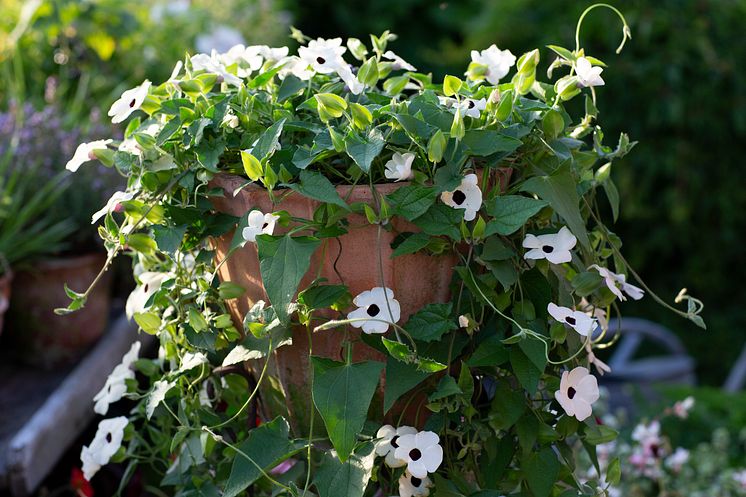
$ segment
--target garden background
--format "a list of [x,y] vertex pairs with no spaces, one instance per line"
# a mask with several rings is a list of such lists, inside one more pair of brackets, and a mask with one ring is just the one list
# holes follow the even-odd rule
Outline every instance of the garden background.
[[[627,130],[632,140],[641,140],[632,153],[618,162],[613,171],[624,206],[615,229],[629,243],[623,249],[630,262],[661,295],[672,299],[684,284],[706,303],[705,317],[709,330],[704,333],[647,299],[631,311],[675,330],[697,361],[698,375],[704,384],[721,385],[741,349],[746,318],[743,255],[746,236],[746,200],[737,171],[746,150],[746,70],[746,45],[741,43],[746,1],[704,0],[617,1],[632,28],[632,40],[620,55],[614,54],[617,36],[612,13],[599,11],[587,18],[584,43],[610,65],[608,85],[601,89],[600,108],[608,137]],[[106,110],[121,92],[146,78],[159,82],[168,76],[175,60],[209,42],[230,44],[240,35],[247,43],[294,44],[288,35],[291,24],[311,37],[364,37],[388,29],[399,35],[395,50],[418,67],[431,67],[437,79],[447,73],[458,74],[472,49],[496,44],[518,53],[552,42],[573,40],[574,22],[588,2],[519,0],[442,2],[429,0],[349,0],[341,3],[327,0],[227,0],[217,10],[206,0],[158,2],[104,0],[94,1],[50,0],[24,4],[41,4],[23,31],[12,29],[23,16],[23,1],[2,0],[0,47],[5,84],[0,85],[0,100],[3,109],[18,101],[43,106],[53,84],[61,126],[96,131],[90,115],[83,111],[96,103]],[[60,171],[69,156],[56,158]],[[11,40],[19,36],[15,59]]]

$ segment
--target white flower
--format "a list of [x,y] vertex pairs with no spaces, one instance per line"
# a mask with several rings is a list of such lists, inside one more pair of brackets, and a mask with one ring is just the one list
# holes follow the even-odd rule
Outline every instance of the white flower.
[[478,179],[476,174],[468,174],[462,179],[461,183],[454,191],[441,193],[441,199],[445,204],[457,209],[465,209],[464,218],[467,222],[475,219],[477,211],[481,208],[482,200],[482,193],[478,185]]
[[278,74],[279,78],[283,79],[288,75],[292,75],[304,81],[306,81],[312,78],[314,74],[313,70],[310,69],[308,63],[296,56],[289,56],[280,60],[279,63],[283,65]]
[[583,312],[579,311],[575,311],[566,307],[562,307],[550,302],[547,307],[549,314],[557,321],[570,326],[579,334],[583,336],[587,336],[592,332],[596,325],[595,320]]
[[91,224],[94,224],[108,213],[113,212],[121,202],[128,201],[134,197],[134,193],[128,192],[117,191],[109,199],[104,207],[92,215]]
[[263,58],[260,53],[258,46],[251,46],[247,47],[242,44],[237,44],[232,47],[226,52],[220,55],[219,58],[226,66],[230,66],[234,64],[239,64],[245,66],[247,70],[243,75],[239,73],[239,76],[246,77],[252,72],[261,68],[263,64]]
[[[397,323],[400,318],[400,303],[394,298],[394,294],[391,289],[382,287],[376,287],[370,290],[362,292],[354,298],[353,303],[358,308],[347,315],[347,319],[366,319],[350,323],[353,327],[362,328],[363,332],[368,334],[377,333],[385,333],[389,327],[389,323]],[[368,320],[368,318],[373,318],[376,320]]]
[[136,156],[141,158],[143,150],[134,138],[130,137],[123,140],[118,147],[118,151],[125,152]]
[[406,462],[408,472],[413,476],[422,479],[426,478],[429,473],[435,473],[442,462],[443,458],[443,450],[439,443],[439,438],[436,433],[429,431],[423,431],[415,434],[402,435],[398,441],[399,446],[395,451],[395,457]]
[[343,61],[341,66],[338,67],[337,73],[344,82],[347,87],[352,94],[359,95],[364,89],[365,85],[361,82],[358,79],[353,73],[349,66]]
[[394,70],[403,69],[409,71],[416,71],[416,68],[407,62],[392,51],[388,50],[381,56],[384,58],[393,61],[392,68]]
[[687,396],[684,400],[676,402],[673,407],[673,411],[674,415],[681,419],[685,419],[688,418],[689,412],[694,406],[695,402],[694,398],[691,396]]
[[394,454],[397,447],[398,449],[398,439],[403,435],[417,434],[417,429],[407,426],[403,426],[396,428],[390,425],[384,425],[377,431],[376,438],[377,438],[375,450],[377,456],[385,457],[385,463],[392,468],[397,468],[405,466],[407,461],[397,459]]
[[626,294],[634,300],[640,300],[644,295],[644,290],[626,282],[626,275],[614,273],[607,269],[594,264],[589,267],[589,269],[595,269],[604,279],[606,285],[613,294],[617,296],[621,300],[625,302],[626,298],[622,292]]
[[475,118],[479,118],[481,114],[481,111],[485,109],[487,103],[485,97],[478,100],[471,99],[469,98],[465,98],[459,102],[458,106],[461,110],[462,115],[469,117]]
[[109,404],[119,401],[127,391],[126,379],[135,379],[135,374],[131,367],[133,363],[137,360],[141,345],[140,341],[136,341],[132,345],[129,351],[123,357],[121,363],[114,368],[108,377],[104,386],[96,395],[93,399],[95,403],[93,411],[104,416],[108,411]]
[[99,423],[97,433],[89,446],[83,446],[80,457],[81,457],[83,474],[86,480],[90,480],[98,471],[103,465],[107,464],[116,453],[121,446],[124,434],[124,430],[129,422],[126,417],[120,416],[120,417],[103,420]]
[[162,284],[167,278],[171,277],[171,273],[153,272],[145,272],[139,275],[140,284],[132,291],[127,300],[126,305],[126,314],[131,319],[135,314],[144,312],[148,301],[160,288]]
[[423,478],[418,478],[406,472],[399,478],[399,497],[424,497],[430,494],[430,489],[433,485],[432,481],[426,476]]
[[494,44],[486,49],[481,51],[472,50],[471,55],[472,61],[487,67],[487,71],[484,76],[490,84],[497,85],[501,79],[507,75],[510,69],[516,63],[516,57],[508,50],[501,50]]
[[410,152],[402,154],[395,152],[390,160],[385,165],[385,177],[396,181],[407,180],[412,177],[412,164],[415,158],[415,154]]
[[215,50],[209,55],[202,53],[192,56],[190,60],[193,70],[198,71],[203,71],[221,76],[225,83],[238,87],[242,82],[241,78],[228,71],[224,63],[220,59],[220,57]]
[[632,439],[640,444],[642,456],[643,455],[648,458],[658,458],[662,456],[661,452],[662,448],[662,441],[660,435],[660,423],[657,419],[647,424],[641,423],[636,426],[632,434]]
[[200,35],[195,39],[195,47],[198,52],[208,53],[214,50],[218,52],[224,52],[236,45],[246,42],[240,32],[230,27],[224,25],[220,25],[214,28],[212,32]]
[[135,111],[139,109],[147,95],[151,85],[150,80],[145,80],[140,86],[124,91],[118,100],[114,102],[108,112],[108,116],[112,117],[112,123],[120,123],[126,119]]
[[665,465],[670,468],[676,473],[680,472],[684,464],[688,463],[690,452],[684,448],[678,447],[670,456],[665,459]]
[[569,262],[572,260],[571,249],[575,247],[577,239],[567,227],[563,227],[555,234],[548,234],[536,236],[531,234],[526,235],[522,247],[532,249],[524,254],[524,259],[547,259],[550,263],[557,264]]
[[346,65],[342,57],[346,50],[342,43],[342,38],[336,38],[327,40],[319,38],[316,40],[310,40],[307,46],[298,48],[298,54],[304,63],[311,66],[315,72],[323,74],[329,74],[337,71],[342,66]]
[[91,142],[79,144],[73,156],[66,164],[66,169],[72,172],[76,172],[83,163],[96,159],[94,152],[97,150],[103,150],[107,149],[107,145],[112,142],[111,138],[106,140],[98,140]]
[[252,242],[256,242],[256,236],[262,234],[267,234],[272,235],[279,216],[269,213],[265,214],[258,210],[252,210],[248,216],[248,225],[242,230],[242,236],[245,241]]
[[570,371],[564,371],[561,378],[560,386],[560,390],[555,392],[555,397],[565,411],[570,416],[574,416],[578,421],[582,421],[589,417],[592,413],[592,409],[591,405],[599,398],[599,391],[596,378],[584,367],[577,367]]
[[579,57],[576,62],[575,70],[579,80],[580,85],[584,87],[603,86],[605,83],[600,75],[603,70],[603,68],[599,66],[594,67],[588,59],[584,57]]
[[587,300],[583,297],[576,308],[584,312],[589,316],[596,319],[601,330],[608,330],[608,321],[605,310],[599,307],[591,305]]
[[257,46],[259,53],[266,61],[273,62],[279,61],[286,57],[287,57],[289,50],[288,46],[280,47],[270,47],[266,45]]
[[465,315],[461,315],[458,317],[458,321],[459,327],[463,328],[467,328],[469,324],[469,318]]
[[746,469],[733,473],[732,477],[734,481],[740,485],[743,489],[746,489]]

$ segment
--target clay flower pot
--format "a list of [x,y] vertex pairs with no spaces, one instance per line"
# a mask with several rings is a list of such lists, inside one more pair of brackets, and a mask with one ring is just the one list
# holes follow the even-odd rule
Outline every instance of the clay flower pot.
[[[427,304],[448,302],[450,295],[449,287],[457,257],[456,253],[434,256],[423,253],[410,254],[392,258],[391,244],[399,232],[420,232],[416,226],[400,218],[392,219],[393,231],[381,230],[379,243],[379,228],[367,222],[363,215],[350,214],[348,233],[335,240],[330,238],[314,253],[309,271],[298,288],[303,289],[317,277],[326,278],[329,284],[346,284],[353,296],[377,286],[385,286],[392,289],[401,307],[400,325],[405,323],[409,317]],[[320,202],[293,192],[272,193],[279,202],[274,205],[266,189],[254,184],[246,186],[233,198],[233,192],[245,183],[245,179],[234,175],[220,174],[213,179],[212,186],[223,188],[226,196],[214,198],[215,209],[236,216],[245,216],[252,208],[267,212],[287,210],[292,216],[311,219]],[[305,328],[293,328],[293,343],[276,350],[273,375],[279,380],[286,396],[288,413],[295,428],[307,430],[305,419],[311,405],[309,382],[308,340]],[[243,318],[254,303],[260,300],[268,301],[262,282],[256,244],[249,243],[235,251],[218,270],[220,281],[232,281],[248,290],[242,297],[228,301],[227,305],[237,326],[241,330]],[[313,355],[341,360],[342,337],[340,328],[314,333],[313,338]],[[364,202],[374,206],[373,191],[367,185],[349,186],[336,186],[337,193],[349,203]],[[361,330],[350,327],[349,336],[354,342],[353,361],[375,360],[385,362],[387,357],[358,340]],[[216,259],[221,262],[229,253],[233,232],[215,240]],[[387,195],[407,183],[375,184],[376,194]],[[496,182],[503,191],[507,184],[511,170],[497,171]],[[379,250],[382,266],[379,270]],[[379,277],[382,269],[384,281]]]
[[11,285],[13,278],[13,273],[8,268],[0,279],[0,334],[2,334],[4,318],[9,306],[11,293]]
[[88,286],[105,262],[105,254],[94,253],[86,255],[43,260],[36,263],[34,269],[19,272],[13,282],[13,301],[10,308],[7,334],[18,351],[17,357],[24,362],[43,368],[52,368],[73,363],[80,359],[92,345],[96,343],[103,333],[108,322],[110,297],[107,289],[111,280],[107,274],[101,282],[101,290],[91,294],[83,310],[67,316],[58,316],[52,311],[56,308],[66,306],[69,301],[64,290],[64,285],[77,290]]

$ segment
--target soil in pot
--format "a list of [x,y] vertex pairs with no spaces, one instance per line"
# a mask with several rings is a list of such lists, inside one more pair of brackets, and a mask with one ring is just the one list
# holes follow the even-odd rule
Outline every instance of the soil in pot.
[[95,344],[105,331],[109,315],[110,301],[109,288],[111,279],[108,274],[104,276],[82,310],[67,316],[59,316],[54,313],[55,308],[64,307],[70,302],[65,293],[64,285],[78,291],[88,286],[105,262],[105,254],[94,253],[81,256],[64,257],[39,261],[32,270],[25,270],[17,274],[13,283],[13,301],[9,309],[7,335],[11,346],[17,350],[16,356],[23,362],[49,369],[73,363],[81,359],[90,347]]

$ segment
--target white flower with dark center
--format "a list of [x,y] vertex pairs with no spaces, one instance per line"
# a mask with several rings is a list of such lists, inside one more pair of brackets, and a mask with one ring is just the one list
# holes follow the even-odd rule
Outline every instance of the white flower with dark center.
[[214,50],[218,52],[224,52],[236,45],[246,43],[241,33],[235,29],[224,25],[220,25],[214,28],[212,32],[200,35],[195,39],[195,47],[197,51],[207,53]]
[[399,497],[424,497],[430,495],[430,489],[433,485],[432,481],[426,476],[423,478],[418,478],[407,472],[405,472],[399,479]]
[[346,65],[342,57],[346,50],[346,47],[342,46],[342,38],[327,39],[317,38],[319,39],[309,41],[308,46],[298,48],[298,55],[303,62],[312,67],[315,72],[323,74],[328,74],[337,72],[340,67]]
[[529,234],[524,238],[522,246],[529,249],[524,255],[524,259],[546,259],[551,263],[558,264],[570,262],[572,258],[571,249],[575,247],[577,239],[567,227],[563,227],[555,234],[546,234],[537,236]]
[[92,215],[91,224],[95,224],[96,222],[107,214],[116,210],[121,202],[128,201],[135,197],[133,192],[127,192],[117,191],[109,199],[104,207]]
[[394,454],[398,446],[398,439],[403,435],[417,434],[417,429],[407,426],[403,426],[396,428],[390,425],[384,425],[378,431],[376,435],[377,440],[376,443],[375,451],[378,456],[385,457],[385,462],[389,467],[394,468],[403,467],[407,463],[403,460],[397,459]]
[[112,117],[112,123],[119,123],[125,120],[135,111],[139,109],[148,94],[151,84],[150,80],[145,80],[140,86],[124,91],[118,100],[114,102],[108,112],[108,116]]
[[392,70],[399,70],[416,71],[416,68],[407,62],[392,51],[388,50],[381,56],[385,59],[392,61]]
[[252,210],[248,216],[248,225],[243,229],[242,234],[243,239],[248,242],[256,242],[256,236],[263,234],[267,234],[272,235],[279,216],[271,213],[264,214],[259,210]]
[[241,78],[230,72],[229,72],[224,63],[220,59],[220,57],[214,49],[211,55],[202,53],[192,56],[190,60],[193,71],[203,71],[220,76],[224,82],[230,85],[238,87],[242,82]]
[[596,325],[595,320],[583,312],[574,310],[566,307],[558,306],[553,303],[549,303],[547,309],[550,315],[557,321],[567,325],[574,329],[579,334],[583,336],[587,336],[592,332]]
[[66,164],[66,169],[72,172],[76,172],[82,164],[89,161],[98,159],[95,155],[95,150],[103,150],[107,149],[107,145],[112,142],[111,138],[106,140],[98,140],[91,142],[79,144],[73,156]]
[[442,462],[443,458],[443,450],[439,443],[439,438],[436,433],[429,431],[423,431],[416,434],[402,435],[398,440],[399,447],[395,451],[395,457],[406,462],[408,472],[413,476],[422,479],[426,478],[429,473],[435,473]]
[[362,328],[362,331],[367,334],[380,334],[384,333],[388,330],[390,323],[397,324],[400,318],[400,303],[394,298],[394,294],[391,289],[382,287],[376,287],[370,290],[362,292],[354,298],[353,303],[358,308],[347,315],[347,318],[351,320],[357,320],[350,323],[353,327]]
[[680,472],[683,466],[688,462],[690,454],[689,451],[682,447],[678,447],[671,455],[667,457],[665,461],[665,465],[671,469],[676,473]]
[[442,96],[438,96],[439,103],[443,106],[450,109],[455,107],[458,103],[458,100],[454,98],[450,97]]
[[485,97],[478,100],[471,99],[469,98],[465,98],[459,102],[458,106],[461,110],[462,115],[473,118],[479,118],[482,112],[486,107],[487,103]]
[[660,423],[657,419],[647,424],[643,423],[638,424],[633,431],[632,435],[632,439],[640,444],[643,454],[647,457],[658,458],[662,456],[661,452],[662,448],[662,440],[660,436]]
[[126,314],[131,319],[135,314],[144,312],[148,300],[158,291],[165,280],[171,277],[171,273],[153,272],[148,271],[139,275],[140,284],[132,291],[127,300],[126,305]]
[[415,158],[415,154],[410,152],[402,154],[395,152],[390,160],[385,165],[385,177],[396,181],[407,180],[412,177],[412,164]]
[[456,209],[465,209],[464,220],[469,221],[475,219],[476,213],[480,210],[482,202],[482,193],[478,185],[478,179],[476,174],[468,174],[462,179],[461,183],[454,191],[441,193],[441,200],[447,205]]
[[623,301],[627,300],[624,294],[626,294],[634,300],[640,300],[644,295],[644,290],[634,285],[627,283],[625,275],[615,273],[607,269],[594,264],[589,267],[589,269],[595,269],[604,279],[606,285],[613,294]]
[[135,379],[135,374],[132,368],[132,364],[137,360],[141,345],[140,341],[136,341],[132,345],[129,351],[123,357],[121,363],[115,367],[108,377],[104,386],[96,395],[93,399],[95,403],[93,411],[104,416],[108,411],[109,405],[120,400],[127,391],[126,379]]
[[586,57],[579,57],[576,62],[575,69],[581,86],[585,87],[602,86],[606,84],[600,75],[603,70],[603,68],[599,66],[592,66],[591,62]]
[[508,50],[501,50],[494,44],[482,51],[471,50],[471,57],[473,62],[488,67],[484,76],[490,84],[497,85],[502,78],[506,76],[516,61],[516,57]]
[[574,416],[578,421],[582,421],[589,417],[592,413],[592,405],[599,397],[599,391],[596,378],[584,367],[577,367],[570,371],[564,371],[561,378],[560,386],[560,390],[555,392],[555,397],[565,411],[570,416]]
[[124,430],[129,422],[126,417],[120,416],[120,417],[102,420],[99,424],[97,432],[89,446],[83,446],[80,457],[82,462],[82,468],[84,476],[89,481],[98,471],[103,465],[107,464],[120,448],[123,440]]

